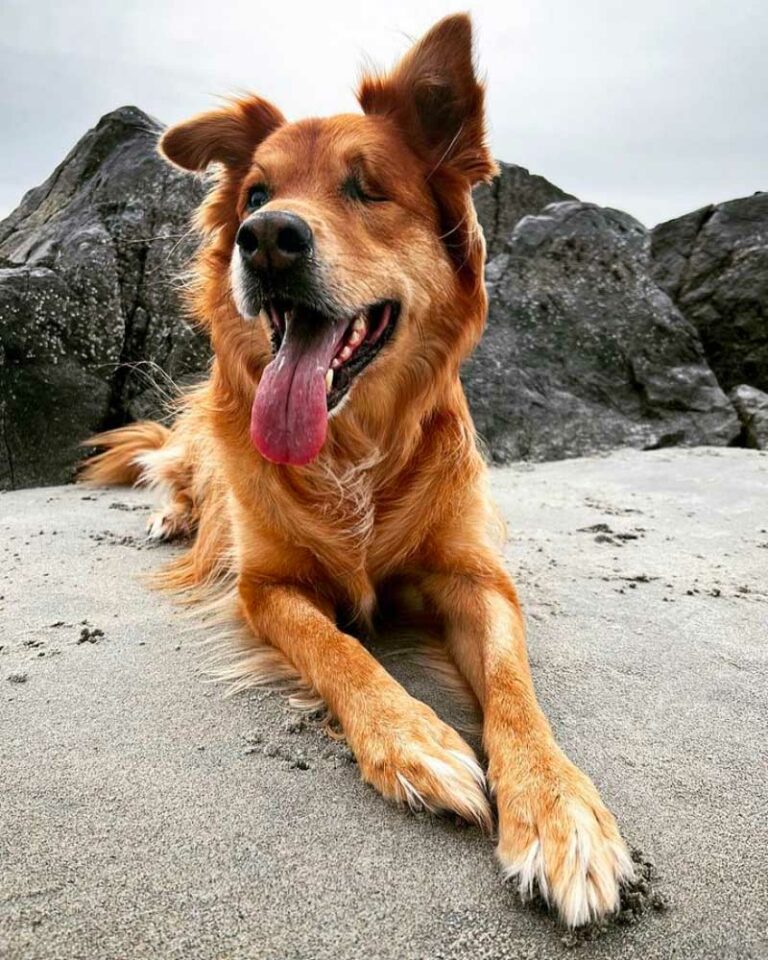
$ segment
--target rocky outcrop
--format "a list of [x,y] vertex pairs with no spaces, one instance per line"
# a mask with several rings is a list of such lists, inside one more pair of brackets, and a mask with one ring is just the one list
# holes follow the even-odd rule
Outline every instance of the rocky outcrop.
[[473,195],[474,203],[486,241],[487,254],[490,259],[503,250],[505,243],[517,223],[525,216],[539,213],[546,206],[556,202],[575,199],[544,178],[531,173],[524,167],[499,161],[499,174],[491,184],[483,184],[476,188]]
[[[651,264],[648,232],[628,215],[575,201],[556,186],[516,165],[501,163],[499,178],[474,193],[489,252],[490,317],[486,336],[463,373],[472,411],[494,461],[561,458],[626,446],[745,442],[746,435],[705,359],[697,326],[727,387],[742,383],[763,384],[768,269],[765,224],[768,195],[721,205],[655,229]],[[0,225],[0,489],[68,480],[81,441],[94,431],[144,416],[162,416],[164,401],[181,385],[205,371],[209,358],[208,344],[185,320],[177,284],[196,244],[188,223],[205,190],[199,179],[169,168],[155,152],[160,125],[133,106],[108,114],[81,140],[45,184],[27,194],[19,208]],[[679,303],[687,321],[664,291]]]
[[671,445],[728,444],[740,434],[740,423],[707,363],[695,328],[686,320],[651,277],[648,231],[628,214],[574,201],[550,205],[540,215],[524,217],[513,230],[504,250],[488,265],[490,308],[487,332],[462,374],[478,430],[494,461],[558,459],[622,447],[654,448]]
[[743,384],[734,388],[729,395],[741,422],[743,434],[743,446],[764,450],[768,450],[768,394],[750,386]]
[[195,179],[172,170],[154,150],[160,126],[137,108],[125,107],[106,116],[88,132],[46,182],[26,195],[18,209],[0,224],[0,488],[66,481],[78,453],[77,444],[94,430],[121,423],[135,416],[159,412],[159,399],[207,362],[207,343],[185,322],[179,301],[177,277],[190,256],[189,216],[202,197],[202,187]]
[[683,313],[696,327],[702,340],[708,360],[722,387],[726,390],[745,383],[768,392],[768,192],[707,207],[658,226],[652,231],[653,274],[659,284],[673,299]]

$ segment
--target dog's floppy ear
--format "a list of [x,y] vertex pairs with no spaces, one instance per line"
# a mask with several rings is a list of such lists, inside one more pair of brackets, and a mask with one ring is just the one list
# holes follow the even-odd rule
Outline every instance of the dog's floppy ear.
[[190,171],[201,171],[215,161],[231,168],[248,165],[256,145],[286,121],[282,113],[270,103],[254,95],[245,98],[234,100],[226,107],[199,114],[191,119],[168,128],[160,138],[159,149],[163,156],[175,165]]
[[408,52],[389,74],[364,76],[358,90],[358,99],[365,114],[386,114],[396,122],[410,146],[434,167],[447,166],[473,184],[492,178],[497,171],[486,141],[483,86],[476,77],[473,63],[472,28],[468,14],[457,14],[442,19]]

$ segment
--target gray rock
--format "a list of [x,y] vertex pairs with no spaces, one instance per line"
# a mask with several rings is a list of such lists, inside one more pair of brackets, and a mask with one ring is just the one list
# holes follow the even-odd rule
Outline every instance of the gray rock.
[[741,384],[730,391],[729,397],[735,408],[742,425],[744,445],[748,447],[763,450],[768,450],[768,395],[762,391],[745,384]]
[[513,231],[504,251],[488,265],[490,304],[488,328],[481,344],[464,369],[463,378],[476,424],[495,462],[565,458],[625,446],[644,448],[702,444],[727,445],[739,435],[739,422],[707,363],[695,327],[684,318],[650,275],[648,231],[628,214],[574,201],[549,205],[541,215],[524,217]]
[[[87,133],[44,185],[30,192],[16,211],[0,225],[0,489],[66,481],[78,456],[77,443],[94,431],[138,418],[162,416],[164,401],[208,366],[208,343],[186,323],[175,283],[195,247],[188,220],[205,192],[200,180],[167,167],[154,149],[161,127],[135,107],[126,107],[109,114]],[[703,443],[726,444],[739,435],[739,422],[707,365],[698,336],[650,276],[647,232],[626,214],[568,201],[570,195],[521,167],[502,163],[500,177],[474,193],[490,256],[491,313],[486,337],[463,374],[473,412],[494,460],[561,458],[627,445],[643,447]],[[760,283],[755,264],[766,248],[742,243],[752,207],[738,219],[727,203],[716,217],[725,223],[715,240],[735,232],[739,263],[750,263],[752,286]],[[675,296],[685,289],[690,262],[682,255],[656,258],[659,282]],[[692,263],[703,260],[701,216],[679,220],[684,237],[678,244]],[[653,234],[657,253],[664,245],[664,226]]]
[[652,232],[653,273],[657,281],[699,331],[708,359],[722,387],[727,391],[744,382],[768,392],[768,192],[707,207],[658,226]]
[[174,280],[189,257],[194,242],[189,237],[189,217],[203,195],[201,183],[165,165],[154,149],[161,126],[135,107],[125,107],[107,115],[85,135],[47,181],[27,194],[18,209],[0,224],[0,489],[68,480],[79,442],[95,430],[125,422],[138,414],[159,413],[160,398],[169,392],[169,383],[204,367],[208,355],[205,340],[184,321]]
[[482,184],[474,191],[473,200],[486,240],[487,254],[489,259],[501,252],[512,230],[524,216],[538,213],[551,203],[575,199],[544,178],[531,173],[524,167],[499,161],[500,173],[491,184]]

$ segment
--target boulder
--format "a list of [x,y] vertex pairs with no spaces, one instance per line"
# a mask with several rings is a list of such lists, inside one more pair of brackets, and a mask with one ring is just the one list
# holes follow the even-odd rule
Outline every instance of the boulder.
[[482,184],[474,190],[473,198],[479,221],[485,236],[488,259],[501,252],[509,236],[516,225],[524,216],[539,213],[546,206],[555,202],[576,199],[542,177],[531,173],[524,167],[499,161],[499,173],[491,184]]
[[161,398],[173,392],[172,385],[204,367],[208,356],[206,340],[186,323],[175,281],[195,245],[189,234],[189,217],[204,193],[199,181],[171,169],[155,152],[160,125],[135,107],[124,107],[107,115],[83,137],[46,182],[26,195],[18,209],[0,224],[0,489],[66,481],[78,453],[77,444],[95,430],[123,423],[137,415],[159,414]]
[[682,312],[698,329],[710,364],[723,388],[728,390],[745,383],[768,392],[768,193],[763,193],[707,207],[658,226],[652,231],[652,271],[657,282],[673,299]]
[[490,262],[487,271],[490,300],[488,328],[476,352],[465,367],[462,375],[476,424],[494,462],[557,459],[624,447],[649,448],[676,445],[727,445],[740,435],[740,423],[706,360],[698,334],[651,276],[649,232],[627,213],[570,200],[549,206],[538,216],[525,216],[515,227],[502,253]]
[[732,389],[729,397],[735,408],[742,425],[744,446],[761,450],[768,450],[768,394],[746,384],[742,384]]
[[[690,289],[690,263],[699,264],[713,245],[696,215],[682,219],[686,257],[662,256],[666,224],[654,231],[656,282],[651,274],[648,232],[628,215],[575,201],[554,185],[518,166],[502,163],[496,181],[475,191],[475,201],[489,251],[490,314],[487,335],[463,373],[472,411],[494,461],[562,458],[623,446],[652,447],[676,444],[726,444],[740,436],[740,423],[706,363],[699,336],[658,284],[677,298]],[[206,339],[189,326],[178,293],[178,279],[197,243],[188,223],[206,188],[200,179],[169,168],[155,152],[161,125],[133,106],[106,115],[79,143],[45,183],[28,194],[14,213],[0,224],[0,489],[69,480],[80,442],[93,432],[137,418],[163,416],[166,399],[206,369],[210,357]],[[730,267],[714,264],[730,285],[736,262],[750,264],[752,287],[760,286],[756,260],[765,254],[755,226],[752,245],[734,240],[738,255]],[[747,212],[734,228],[735,214],[727,203],[708,219],[728,223],[715,236],[746,235]],[[751,198],[754,222],[765,201]],[[731,295],[712,290],[709,303]],[[747,317],[747,295],[742,289],[742,317]]]

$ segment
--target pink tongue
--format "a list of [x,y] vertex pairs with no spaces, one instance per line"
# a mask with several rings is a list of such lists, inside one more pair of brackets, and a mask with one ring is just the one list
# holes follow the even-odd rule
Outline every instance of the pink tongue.
[[325,324],[313,331],[294,331],[289,320],[282,344],[275,358],[264,370],[252,407],[250,434],[252,443],[265,458],[276,463],[305,466],[317,456],[325,440],[327,425],[326,374],[346,332],[345,323]]

